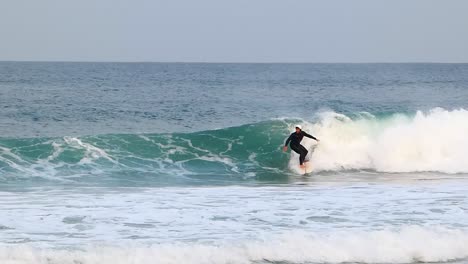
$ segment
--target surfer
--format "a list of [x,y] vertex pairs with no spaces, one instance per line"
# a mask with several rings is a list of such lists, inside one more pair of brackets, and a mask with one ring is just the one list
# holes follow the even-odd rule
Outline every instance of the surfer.
[[303,163],[304,163],[305,158],[308,153],[308,151],[305,147],[300,144],[304,136],[315,140],[319,143],[319,140],[313,136],[303,131],[302,132],[302,127],[300,125],[296,125],[295,129],[296,131],[291,134],[286,141],[284,148],[283,146],[283,150],[285,153],[288,149],[288,145],[290,142],[290,146],[292,150],[293,150],[300,155],[299,157],[300,167],[303,168],[305,167]]

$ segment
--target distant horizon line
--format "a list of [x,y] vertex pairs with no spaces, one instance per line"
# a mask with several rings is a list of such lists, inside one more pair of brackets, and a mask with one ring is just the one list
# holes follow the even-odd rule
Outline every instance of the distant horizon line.
[[144,63],[165,64],[467,64],[468,62],[448,62],[426,61],[420,61],[383,62],[373,61],[367,62],[304,62],[281,62],[275,61],[269,62],[247,61],[244,62],[240,61],[117,61],[110,61],[76,60],[0,60],[0,63],[10,62],[13,63],[122,63],[135,64],[139,63],[144,64]]

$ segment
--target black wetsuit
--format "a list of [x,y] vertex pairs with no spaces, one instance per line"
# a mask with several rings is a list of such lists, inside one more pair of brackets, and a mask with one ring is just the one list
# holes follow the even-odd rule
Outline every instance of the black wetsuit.
[[301,130],[300,133],[293,132],[288,138],[286,141],[285,146],[288,146],[289,142],[292,150],[293,150],[300,155],[299,159],[300,163],[300,165],[302,165],[308,152],[306,148],[300,144],[304,136],[307,137],[317,140],[314,136],[310,135],[305,132]]

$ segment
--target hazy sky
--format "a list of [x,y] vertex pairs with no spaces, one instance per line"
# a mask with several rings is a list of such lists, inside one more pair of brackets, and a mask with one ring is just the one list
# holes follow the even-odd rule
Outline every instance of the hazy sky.
[[85,61],[148,61],[223,62],[468,62],[468,0],[282,0],[106,0],[0,0],[0,60]]

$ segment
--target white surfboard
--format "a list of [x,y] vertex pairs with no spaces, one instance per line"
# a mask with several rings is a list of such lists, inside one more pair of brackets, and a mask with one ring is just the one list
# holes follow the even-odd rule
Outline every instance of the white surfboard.
[[311,173],[313,172],[313,168],[312,163],[313,162],[307,161],[304,162],[305,168],[300,168],[301,174],[302,175],[306,174]]

